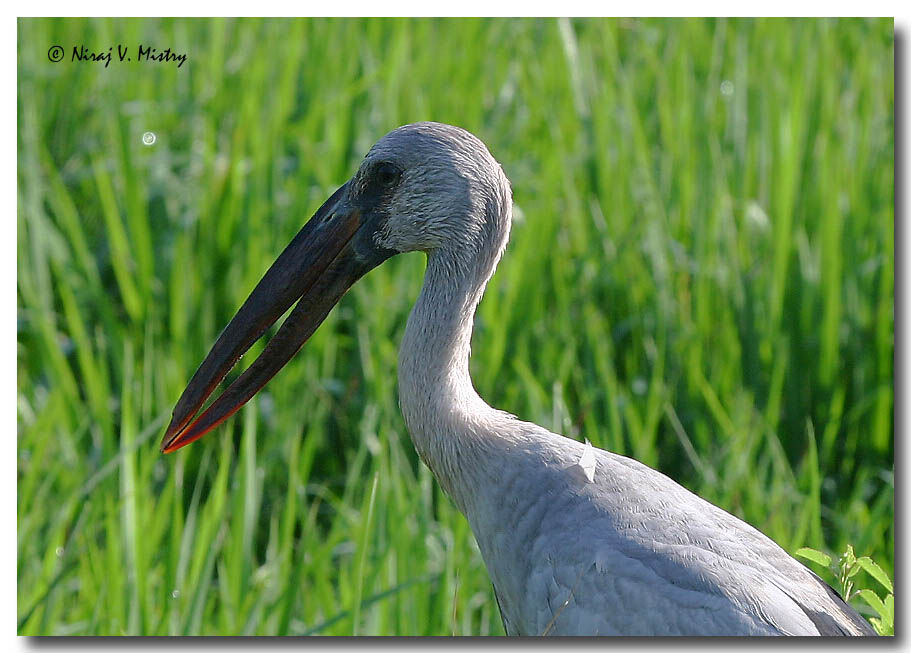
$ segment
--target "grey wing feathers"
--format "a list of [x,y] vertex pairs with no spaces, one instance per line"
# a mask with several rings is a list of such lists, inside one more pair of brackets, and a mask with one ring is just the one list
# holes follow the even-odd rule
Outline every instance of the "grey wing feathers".
[[[840,595],[817,575],[811,571],[810,573],[832,600],[838,613],[837,617],[829,613],[805,604],[795,597],[791,597],[817,628],[821,636],[838,636],[853,635],[876,636],[877,634],[868,621],[847,605]],[[857,630],[852,630],[847,626],[852,626]]]
[[689,492],[661,474],[633,460],[598,450],[594,481],[581,477],[572,466],[584,450],[581,444],[563,439],[555,443],[536,473],[504,478],[501,486],[508,494],[490,505],[497,507],[488,522],[491,528],[474,528],[494,582],[507,631],[523,634],[605,634],[776,634],[875,635],[872,627],[817,576],[756,529]]
[[507,635],[514,635],[516,634],[510,626],[502,607],[499,596],[497,592],[495,585],[494,587],[494,594],[498,609],[504,629]]

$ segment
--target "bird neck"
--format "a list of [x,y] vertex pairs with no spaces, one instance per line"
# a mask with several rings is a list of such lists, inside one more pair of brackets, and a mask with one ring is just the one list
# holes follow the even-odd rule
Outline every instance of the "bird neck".
[[405,421],[419,455],[431,469],[443,487],[464,513],[472,484],[465,474],[480,473],[481,460],[467,460],[472,457],[486,459],[491,444],[497,437],[496,421],[510,418],[487,405],[474,389],[469,372],[470,345],[475,311],[504,246],[509,228],[506,232],[489,244],[487,251],[467,247],[458,252],[440,248],[429,252],[423,288],[409,317],[399,356],[399,399]]

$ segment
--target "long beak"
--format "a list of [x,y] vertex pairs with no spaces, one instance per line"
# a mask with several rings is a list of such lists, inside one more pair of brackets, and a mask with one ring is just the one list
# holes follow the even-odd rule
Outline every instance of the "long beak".
[[[305,225],[269,269],[219,337],[178,400],[161,445],[162,453],[170,453],[198,439],[230,417],[260,390],[294,355],[318,327],[345,292],[364,274],[393,253],[374,246],[371,232],[376,229],[376,220],[348,203],[346,183],[334,193]],[[206,400],[237,361],[252,345],[297,299],[297,305],[257,359],[195,421],[191,421]]]

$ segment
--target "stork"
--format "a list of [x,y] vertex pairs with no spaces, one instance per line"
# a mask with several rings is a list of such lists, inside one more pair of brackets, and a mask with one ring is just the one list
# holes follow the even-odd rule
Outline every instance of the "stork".
[[[468,370],[474,312],[509,239],[512,201],[510,184],[500,166],[482,142],[464,129],[425,121],[394,129],[371,148],[356,173],[321,206],[270,268],[214,344],[177,403],[160,449],[166,454],[193,442],[231,416],[290,360],[355,281],[388,258],[401,252],[422,251],[428,256],[424,284],[408,320],[398,359],[399,403],[416,450],[470,524],[491,578],[508,635],[874,635],[873,628],[823,581],[759,531],[641,463],[553,433],[489,406],[475,391]],[[193,418],[236,361],[296,300],[297,305],[258,358],[199,417]]]

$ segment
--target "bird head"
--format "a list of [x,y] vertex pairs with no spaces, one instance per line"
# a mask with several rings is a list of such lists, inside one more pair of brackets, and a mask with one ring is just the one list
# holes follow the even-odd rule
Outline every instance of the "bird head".
[[350,183],[353,202],[363,199],[379,206],[385,217],[376,236],[377,245],[400,252],[420,250],[428,252],[440,249],[455,250],[490,240],[490,235],[508,228],[508,209],[511,202],[509,184],[500,166],[480,140],[464,129],[439,123],[423,122],[404,126],[389,133],[371,148]]
[[[462,128],[427,122],[407,125],[390,132],[371,148],[353,177],[340,187],[313,215],[269,269],[214,344],[179,399],[160,447],[165,454],[195,441],[227,419],[259,391],[303,345],[343,295],[364,274],[397,253],[411,251],[446,252],[454,264],[490,260],[494,266],[508,237],[511,201],[510,188],[502,169],[481,141]],[[241,356],[296,301],[294,309],[258,358],[199,416],[195,415]]]

